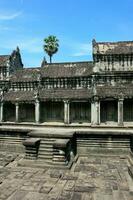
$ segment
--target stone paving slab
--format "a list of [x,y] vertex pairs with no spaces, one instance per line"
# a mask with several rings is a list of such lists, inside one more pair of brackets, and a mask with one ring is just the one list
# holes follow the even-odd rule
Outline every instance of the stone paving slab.
[[[73,166],[71,170],[60,170],[48,168],[40,169],[41,168],[20,167],[16,165],[16,160],[20,160],[15,154],[9,155],[11,154],[0,153],[0,162],[1,166],[0,171],[0,200],[120,200],[133,200],[133,179],[129,176],[127,166],[127,160],[119,157],[108,157],[96,156],[82,157],[78,159],[77,163]],[[9,164],[4,165],[6,159]]]

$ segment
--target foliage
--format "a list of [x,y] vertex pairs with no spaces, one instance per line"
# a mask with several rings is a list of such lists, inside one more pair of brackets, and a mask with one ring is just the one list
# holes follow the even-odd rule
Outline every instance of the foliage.
[[53,54],[55,54],[58,50],[59,46],[59,42],[58,44],[59,40],[55,37],[57,36],[51,35],[48,36],[48,37],[44,39],[44,47],[43,45],[44,50],[48,55],[50,59],[50,63],[52,63],[52,58]]

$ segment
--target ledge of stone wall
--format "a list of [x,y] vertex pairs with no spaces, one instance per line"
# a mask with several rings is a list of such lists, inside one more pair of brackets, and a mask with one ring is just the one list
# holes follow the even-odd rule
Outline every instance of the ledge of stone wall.
[[40,146],[40,138],[29,138],[24,141],[23,142],[24,147],[25,145],[25,158],[28,159],[37,159],[39,144]]
[[54,131],[39,130],[34,130],[29,132],[28,135],[29,137],[33,137],[48,138],[61,138],[59,139],[64,138],[72,138],[75,133],[75,131],[69,131],[71,130],[66,131],[62,130],[64,131],[58,130],[55,129]]
[[26,139],[24,142],[23,140],[23,145],[27,147],[28,146],[32,146],[30,147],[34,146],[33,147],[37,146],[40,142],[41,139],[39,138],[30,138]]

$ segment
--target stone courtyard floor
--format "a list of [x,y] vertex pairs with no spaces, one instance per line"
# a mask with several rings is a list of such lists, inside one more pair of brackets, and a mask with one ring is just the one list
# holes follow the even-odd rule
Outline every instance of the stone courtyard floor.
[[128,173],[127,167],[128,163],[126,159],[119,157],[102,157],[98,156],[84,157],[79,158],[76,164],[72,168],[71,170],[61,170],[44,168],[44,169],[37,168],[17,167],[17,160],[21,159],[21,154],[18,158],[16,154],[10,154],[0,153],[0,200],[59,200],[123,200],[133,200],[133,181]]

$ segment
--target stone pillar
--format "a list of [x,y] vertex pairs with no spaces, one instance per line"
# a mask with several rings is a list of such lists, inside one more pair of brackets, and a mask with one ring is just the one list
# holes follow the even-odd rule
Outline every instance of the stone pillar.
[[94,98],[91,104],[91,124],[94,125],[99,125],[100,123],[100,101],[96,98]]
[[3,102],[1,102],[0,105],[0,122],[4,121],[3,120]]
[[70,122],[70,102],[67,100],[65,100],[64,103],[64,122],[65,124],[69,124]]
[[19,103],[14,104],[16,105],[16,122],[20,121],[19,120]]
[[118,99],[118,124],[119,126],[123,126],[123,99]]
[[6,75],[8,79],[10,74],[9,71],[9,67],[7,67]]
[[93,126],[94,122],[94,101],[92,101],[91,104],[91,123]]
[[35,106],[35,122],[38,123],[40,122],[40,103],[38,99],[36,99]]

